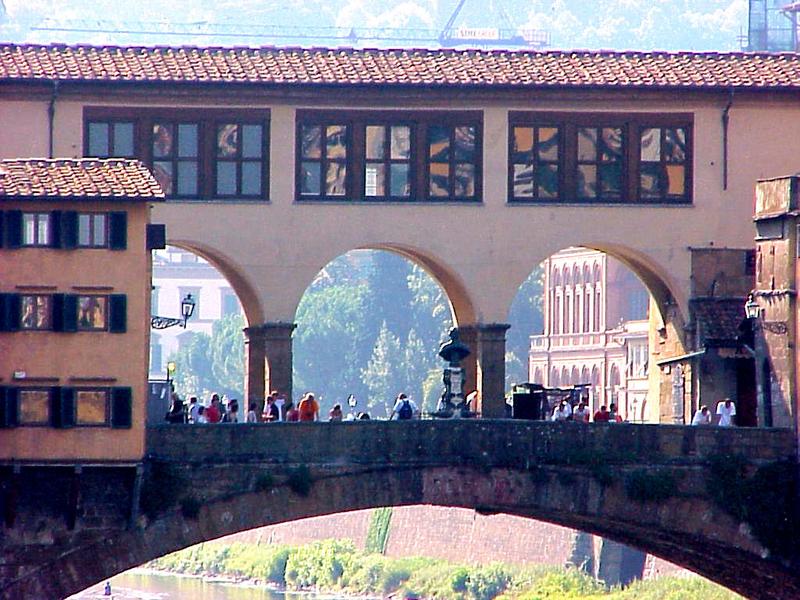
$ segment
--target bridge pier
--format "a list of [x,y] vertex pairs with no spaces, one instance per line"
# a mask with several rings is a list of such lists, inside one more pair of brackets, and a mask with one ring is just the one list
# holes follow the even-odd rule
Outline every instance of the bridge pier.
[[259,415],[263,407],[265,396],[269,390],[277,390],[285,394],[288,400],[292,398],[292,334],[296,327],[295,323],[276,321],[252,326],[245,328],[245,395],[248,403],[255,401]]
[[464,388],[465,394],[478,389],[478,406],[472,407],[484,418],[501,418],[505,416],[505,334],[511,325],[503,323],[479,323],[458,327],[461,341],[469,347],[472,353],[464,362],[465,375]]

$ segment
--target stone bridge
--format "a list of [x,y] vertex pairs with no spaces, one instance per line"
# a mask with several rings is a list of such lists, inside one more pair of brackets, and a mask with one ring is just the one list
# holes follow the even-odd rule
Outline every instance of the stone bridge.
[[193,426],[159,426],[148,430],[148,457],[140,467],[86,465],[81,468],[37,465],[4,465],[0,470],[4,524],[0,547],[0,597],[7,599],[58,599],[155,557],[232,533],[286,521],[365,508],[422,504],[469,508],[488,513],[505,513],[533,518],[598,534],[661,556],[752,598],[777,599],[800,597],[800,555],[795,544],[798,534],[796,452],[793,432],[779,429],[730,429],[628,424],[594,425],[501,420],[375,422]]

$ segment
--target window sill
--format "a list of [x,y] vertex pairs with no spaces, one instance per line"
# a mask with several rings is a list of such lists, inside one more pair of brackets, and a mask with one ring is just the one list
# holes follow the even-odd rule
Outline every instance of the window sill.
[[482,206],[484,202],[480,199],[459,200],[453,199],[434,200],[430,199],[421,200],[411,199],[407,200],[343,199],[301,198],[295,198],[294,205],[344,205],[367,206],[385,206],[389,205],[400,206],[418,205],[433,206],[443,205],[452,206]]
[[518,206],[577,207],[593,206],[612,207],[623,207],[628,208],[632,207],[643,208],[682,208],[693,207],[693,203],[691,200],[671,201],[620,201],[598,200],[530,200],[508,199],[506,203],[509,206]]
[[165,204],[269,204],[272,202],[267,198],[165,198]]

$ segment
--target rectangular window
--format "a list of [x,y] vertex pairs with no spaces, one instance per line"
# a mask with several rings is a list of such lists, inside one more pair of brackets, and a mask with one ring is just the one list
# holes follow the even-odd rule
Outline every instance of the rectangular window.
[[20,306],[21,304],[20,324],[20,328],[24,330],[48,330],[52,329],[52,296],[48,295],[21,295]]
[[83,248],[104,248],[108,247],[108,215],[101,213],[78,213],[78,239],[77,246]]
[[51,238],[51,213],[23,213],[22,217],[23,225],[22,245],[27,246],[36,247],[39,246],[49,246]]
[[693,118],[690,114],[671,114],[553,113],[511,112],[509,116],[509,202],[691,203],[691,134]]
[[221,292],[222,316],[236,315],[241,313],[241,308],[237,297],[233,291],[229,289],[226,289]]
[[50,397],[51,393],[49,390],[21,389],[19,392],[19,425],[48,425],[50,421]]
[[532,199],[554,199],[560,196],[559,176],[560,140],[560,131],[558,127],[517,126],[512,128],[512,148],[511,152],[513,197]]
[[106,121],[90,121],[87,126],[86,156],[100,158],[135,158],[134,121],[126,121],[104,120]]
[[108,407],[109,391],[102,389],[96,389],[94,390],[76,390],[76,425],[93,426],[103,426],[109,423]]
[[108,325],[107,312],[108,299],[106,296],[84,295],[77,296],[77,331],[102,331],[106,330]]
[[153,174],[167,196],[176,197],[194,197],[198,196],[200,171],[199,164],[199,123],[154,122],[152,130],[152,166]]
[[480,112],[404,111],[379,112],[375,111],[298,111],[296,177],[297,200],[400,201],[480,201],[482,153],[482,116]]
[[268,197],[268,164],[269,112],[264,110],[197,109],[89,107],[84,110],[85,130],[84,155],[89,156],[130,156],[138,158],[148,165],[168,198],[185,199],[260,199]]

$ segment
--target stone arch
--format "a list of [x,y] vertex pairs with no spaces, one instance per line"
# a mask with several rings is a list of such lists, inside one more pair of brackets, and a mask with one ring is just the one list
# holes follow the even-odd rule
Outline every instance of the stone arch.
[[168,244],[191,252],[201,257],[207,261],[222,274],[231,286],[238,298],[243,310],[245,321],[249,325],[262,323],[265,319],[264,311],[255,288],[247,278],[234,266],[235,262],[220,251],[207,245],[201,244],[193,241],[169,239]]

